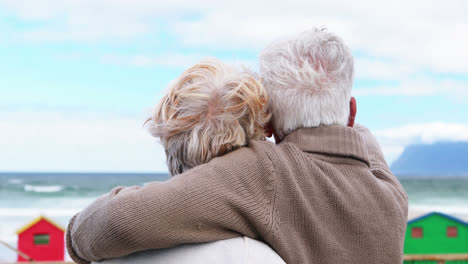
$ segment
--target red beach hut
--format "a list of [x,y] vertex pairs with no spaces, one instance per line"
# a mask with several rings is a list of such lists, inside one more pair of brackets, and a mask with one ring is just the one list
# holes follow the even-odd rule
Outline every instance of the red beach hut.
[[[64,261],[65,247],[64,235],[65,229],[51,220],[44,216],[40,216],[28,224],[21,228],[16,233],[18,236],[18,250],[28,256],[35,261]],[[19,255],[18,254],[17,262],[27,262],[28,260]]]

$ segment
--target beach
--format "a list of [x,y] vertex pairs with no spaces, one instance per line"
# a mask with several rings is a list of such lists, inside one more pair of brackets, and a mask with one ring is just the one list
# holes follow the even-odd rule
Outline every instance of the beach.
[[[34,173],[1,173],[0,178],[0,239],[15,247],[17,242],[16,231],[40,215],[44,215],[65,228],[70,218],[91,202],[101,195],[106,193],[116,186],[142,185],[152,181],[162,181],[168,178],[168,174],[120,174],[110,173],[106,174]],[[415,179],[409,179],[401,178],[401,182],[408,194],[409,200],[409,220],[433,211],[449,214],[468,222],[468,179],[425,179],[421,178]],[[0,244],[0,261],[12,261],[16,260],[16,254],[4,246]],[[67,255],[65,260],[71,260]]]

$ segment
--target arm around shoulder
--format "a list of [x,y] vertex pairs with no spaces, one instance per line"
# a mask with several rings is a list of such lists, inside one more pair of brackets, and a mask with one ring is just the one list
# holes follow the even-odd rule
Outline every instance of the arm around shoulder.
[[[227,166],[228,170],[216,161],[213,165],[209,163],[198,167],[164,182],[153,182],[142,187],[116,188],[108,194],[102,196],[72,219],[67,234],[68,250],[72,258],[79,263],[85,263],[123,256],[142,250],[170,247],[185,243],[205,242],[229,238],[244,235],[255,238],[259,236],[258,231],[266,225],[260,221],[268,221],[268,209],[263,207],[264,201],[260,200],[245,187],[245,183],[240,180],[231,169],[237,167],[244,170],[246,166]],[[258,229],[252,223],[258,223]]]

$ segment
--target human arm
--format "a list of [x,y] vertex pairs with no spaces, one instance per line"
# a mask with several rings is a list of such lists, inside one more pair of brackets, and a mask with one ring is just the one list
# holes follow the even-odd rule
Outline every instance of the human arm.
[[238,150],[163,182],[153,182],[142,187],[118,187],[98,199],[71,220],[67,233],[67,247],[71,257],[78,263],[85,263],[123,256],[135,252],[155,248],[166,248],[185,243],[204,242],[230,238],[242,235],[257,238],[269,232],[272,211],[271,204],[273,193],[266,191],[272,188],[263,188],[273,184],[270,177],[264,177],[265,173],[271,170],[272,166],[256,159],[257,155],[246,148]]

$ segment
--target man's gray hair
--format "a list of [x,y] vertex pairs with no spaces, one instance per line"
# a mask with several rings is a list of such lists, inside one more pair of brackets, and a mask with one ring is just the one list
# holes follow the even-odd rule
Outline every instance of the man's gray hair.
[[236,148],[247,145],[250,139],[265,139],[264,125],[269,121],[270,115],[268,111],[268,97],[264,88],[259,80],[252,74],[229,66],[216,59],[207,59],[195,65],[183,73],[171,84],[167,93],[161,100],[154,112],[152,118],[148,119],[150,125],[149,130],[155,137],[159,137],[166,151],[168,167],[171,175],[179,174],[191,168],[208,162],[213,158],[224,154]]
[[349,117],[349,105],[354,74],[354,68],[353,57],[350,50],[339,37],[323,29],[313,29],[299,34],[291,38],[276,41],[262,51],[259,56],[259,63],[260,73],[263,78],[263,83],[270,97],[270,110],[272,114],[273,127],[280,138],[301,127],[316,127],[322,125],[346,125]]

